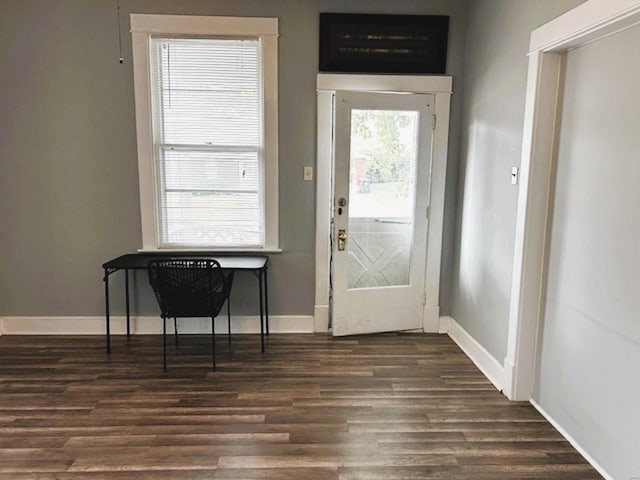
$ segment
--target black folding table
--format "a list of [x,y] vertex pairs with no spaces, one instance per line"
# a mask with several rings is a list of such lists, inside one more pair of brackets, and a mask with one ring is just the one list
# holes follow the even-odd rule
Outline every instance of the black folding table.
[[129,270],[147,270],[150,261],[160,258],[187,256],[192,257],[194,256],[217,260],[225,271],[246,271],[251,272],[258,278],[261,344],[261,351],[264,352],[264,333],[269,334],[268,303],[267,271],[269,258],[264,255],[235,255],[183,252],[185,253],[165,252],[152,253],[146,252],[125,254],[103,263],[104,274],[106,325],[106,331],[107,353],[111,354],[110,333],[109,279],[110,275],[120,270],[124,270],[125,276],[125,292],[127,337],[130,335],[130,309]]

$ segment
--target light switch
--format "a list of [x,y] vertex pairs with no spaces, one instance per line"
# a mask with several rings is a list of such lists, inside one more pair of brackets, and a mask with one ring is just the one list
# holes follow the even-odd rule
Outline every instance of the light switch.
[[513,168],[512,166],[511,177],[511,184],[513,185],[517,185],[518,183],[518,175],[519,171],[518,167],[514,166]]
[[306,181],[312,181],[313,179],[313,167],[311,166],[305,166],[303,170],[303,179]]

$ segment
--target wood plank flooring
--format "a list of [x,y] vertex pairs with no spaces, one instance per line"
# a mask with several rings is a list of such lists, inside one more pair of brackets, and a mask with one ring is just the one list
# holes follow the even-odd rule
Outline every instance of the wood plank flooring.
[[170,340],[168,373],[163,374],[161,336],[113,337],[112,355],[105,354],[104,337],[0,336],[0,479],[22,480],[133,479],[298,479],[302,480],[479,479],[594,479],[601,478],[529,403],[511,403],[494,388],[446,335],[387,334],[334,339],[326,335],[270,335],[265,355],[260,353],[258,335],[235,336],[230,347],[225,336],[217,336],[218,371],[210,372],[210,337],[182,335],[177,347]]

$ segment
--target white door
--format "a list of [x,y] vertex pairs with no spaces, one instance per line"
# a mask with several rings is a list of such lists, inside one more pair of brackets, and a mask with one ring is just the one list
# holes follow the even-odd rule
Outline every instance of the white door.
[[333,306],[332,313],[333,335],[341,335],[415,329],[422,329],[430,168],[434,96],[415,94],[337,92],[335,114],[334,217],[332,276],[333,282]]

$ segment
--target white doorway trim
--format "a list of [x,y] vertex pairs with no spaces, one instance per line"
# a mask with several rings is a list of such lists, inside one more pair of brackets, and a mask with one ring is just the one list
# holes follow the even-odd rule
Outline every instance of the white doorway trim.
[[318,74],[317,79],[317,113],[316,208],[315,305],[314,309],[315,331],[327,331],[329,327],[329,298],[330,222],[332,206],[331,178],[332,154],[333,97],[336,91],[390,92],[426,93],[435,95],[435,105],[436,125],[432,144],[429,210],[429,227],[427,237],[427,249],[425,279],[426,303],[423,316],[423,330],[429,332],[437,332],[439,320],[439,293],[445,190],[449,127],[450,103],[452,91],[452,77],[446,76],[351,75],[347,74]]
[[507,351],[504,361],[505,377],[504,394],[512,400],[531,400],[536,364],[536,346],[544,288],[544,276],[552,166],[554,161],[558,130],[558,112],[561,105],[561,79],[564,55],[569,50],[597,40],[640,22],[640,0],[589,0],[579,6],[533,31],[531,35],[521,163],[521,176],[517,212]]

